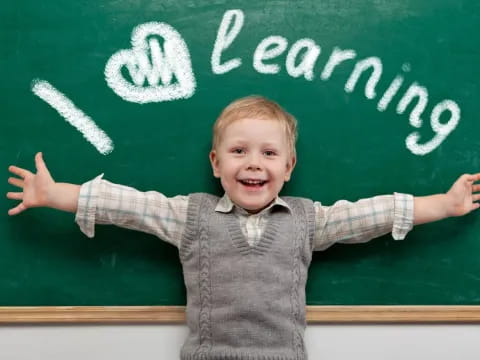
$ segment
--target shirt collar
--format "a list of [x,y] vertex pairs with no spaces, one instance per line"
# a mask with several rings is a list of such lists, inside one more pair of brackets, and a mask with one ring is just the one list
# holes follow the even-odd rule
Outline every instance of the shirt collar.
[[[224,213],[228,213],[235,209],[236,210],[249,214],[246,210],[240,207],[233,203],[226,193],[225,193],[223,197],[219,200],[216,206],[215,211]],[[267,211],[275,206],[280,206],[285,208],[291,211],[290,207],[284,200],[277,196],[271,204],[266,208],[260,212],[263,212]]]

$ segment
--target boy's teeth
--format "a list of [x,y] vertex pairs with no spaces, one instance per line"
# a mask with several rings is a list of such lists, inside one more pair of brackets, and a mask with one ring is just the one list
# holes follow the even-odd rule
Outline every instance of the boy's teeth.
[[243,182],[247,184],[261,184],[265,182],[261,180],[260,180],[240,180]]

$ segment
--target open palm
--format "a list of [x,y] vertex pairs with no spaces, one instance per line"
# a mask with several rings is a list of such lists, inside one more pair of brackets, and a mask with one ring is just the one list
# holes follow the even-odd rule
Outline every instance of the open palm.
[[462,216],[480,207],[480,203],[476,202],[480,200],[480,196],[478,193],[480,190],[480,185],[474,183],[480,180],[480,174],[471,175],[469,174],[465,174],[460,177],[452,186],[450,190],[447,192],[447,196],[449,196],[452,202],[451,211],[450,216]]
[[10,177],[8,180],[9,183],[22,189],[22,192],[7,192],[7,198],[21,201],[22,202],[15,207],[10,209],[8,213],[10,215],[16,215],[26,210],[26,209],[34,207],[47,206],[49,199],[49,191],[55,183],[48,170],[44,161],[41,153],[37,153],[35,157],[35,162],[37,171],[36,174],[24,169],[14,166],[9,166],[9,171],[18,176],[19,177]]

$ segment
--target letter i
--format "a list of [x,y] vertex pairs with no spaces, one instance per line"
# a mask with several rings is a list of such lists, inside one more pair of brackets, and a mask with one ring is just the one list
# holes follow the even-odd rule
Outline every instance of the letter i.
[[[400,88],[404,80],[403,76],[399,75],[397,75],[392,82],[383,95],[379,102],[376,108],[380,111],[385,111],[393,97],[394,97]],[[402,69],[405,73],[410,71],[410,63],[406,63],[402,65]]]

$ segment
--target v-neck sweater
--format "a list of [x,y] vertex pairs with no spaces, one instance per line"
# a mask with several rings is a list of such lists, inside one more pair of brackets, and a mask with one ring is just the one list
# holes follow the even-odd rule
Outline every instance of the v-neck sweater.
[[284,197],[290,208],[276,207],[269,213],[266,227],[260,240],[251,247],[242,232],[237,217],[231,213],[221,213],[214,211],[219,198],[209,194],[191,194],[188,210],[187,223],[180,252],[187,292],[187,322],[190,332],[181,352],[181,360],[199,359],[236,360],[306,360],[304,340],[305,320],[305,289],[308,268],[311,258],[315,225],[313,201],[304,198]]

